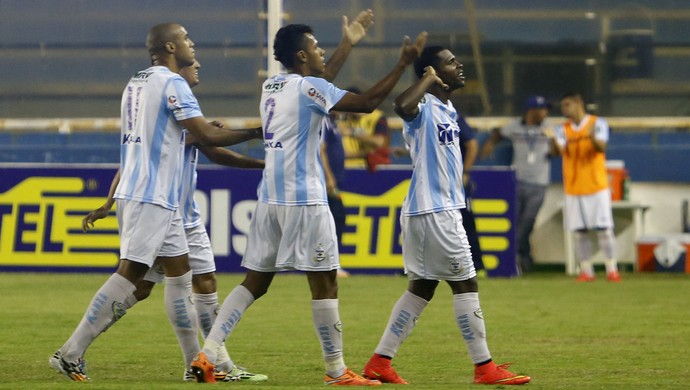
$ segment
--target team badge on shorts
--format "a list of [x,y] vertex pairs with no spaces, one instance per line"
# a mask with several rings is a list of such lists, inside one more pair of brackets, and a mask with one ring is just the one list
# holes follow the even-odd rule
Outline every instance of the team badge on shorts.
[[324,260],[325,258],[325,250],[321,244],[317,244],[316,248],[315,249],[314,256],[313,260],[316,262],[320,262]]
[[450,260],[450,269],[454,274],[458,274],[462,273],[463,269],[461,259],[457,258],[453,258],[451,259]]

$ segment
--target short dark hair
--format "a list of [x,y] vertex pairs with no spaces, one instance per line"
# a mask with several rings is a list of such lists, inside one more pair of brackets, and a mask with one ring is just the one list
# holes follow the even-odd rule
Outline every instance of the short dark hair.
[[580,100],[584,101],[583,96],[578,92],[572,90],[566,92],[562,95],[561,100],[568,98],[571,98],[576,100]]
[[427,66],[431,66],[437,69],[438,61],[437,54],[447,48],[440,46],[429,46],[424,48],[418,59],[414,63],[414,69],[415,73],[420,80],[426,71],[424,70]]
[[289,24],[279,29],[276,34],[273,46],[275,59],[283,64],[286,68],[290,68],[294,67],[294,55],[303,48],[305,38],[303,34],[314,33],[310,26],[302,24]]

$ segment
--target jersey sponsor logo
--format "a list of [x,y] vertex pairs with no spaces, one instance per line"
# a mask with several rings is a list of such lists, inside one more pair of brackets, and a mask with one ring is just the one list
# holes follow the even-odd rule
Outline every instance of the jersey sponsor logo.
[[308,96],[312,98],[312,100],[318,100],[321,104],[325,105],[326,104],[326,100],[324,96],[318,92],[315,88],[311,87],[308,91]]
[[138,71],[140,72],[136,72],[132,78],[136,80],[148,79],[147,78],[154,72],[150,71]]
[[459,136],[459,126],[455,123],[441,123],[436,125],[437,127],[439,142],[440,145],[453,145]]
[[142,143],[141,137],[137,136],[136,138],[130,133],[123,135],[122,145],[123,144],[127,145],[130,144],[141,144],[141,141]]
[[285,81],[277,81],[279,82],[274,82],[265,84],[264,87],[264,92],[267,93],[273,93],[282,91],[283,88],[287,82]]
[[264,141],[264,148],[267,149],[283,149],[282,143],[279,141]]

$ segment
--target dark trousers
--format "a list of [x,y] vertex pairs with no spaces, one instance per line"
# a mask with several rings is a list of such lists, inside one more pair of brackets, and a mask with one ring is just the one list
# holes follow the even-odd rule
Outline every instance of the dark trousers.
[[328,205],[334,220],[339,251],[341,250],[342,242],[342,237],[345,224],[346,216],[344,205],[342,199],[339,195],[337,196],[328,196]]
[[472,200],[471,193],[466,186],[466,200],[467,208],[461,209],[461,213],[463,220],[463,226],[466,232],[470,247],[475,270],[479,271],[485,268],[483,263],[482,256],[474,215],[472,211]]

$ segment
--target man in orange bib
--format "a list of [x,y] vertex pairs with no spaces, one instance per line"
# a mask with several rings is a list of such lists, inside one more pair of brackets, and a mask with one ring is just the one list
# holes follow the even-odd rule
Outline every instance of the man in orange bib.
[[605,163],[605,152],[609,136],[609,128],[607,122],[602,118],[586,113],[583,99],[580,94],[572,92],[564,95],[561,101],[561,110],[567,121],[555,130],[555,141],[563,160],[563,178],[565,198],[564,213],[564,223],[566,228],[574,233],[575,252],[580,264],[580,273],[576,281],[581,282],[590,282],[596,280],[591,260],[592,252],[592,244],[587,232],[596,231],[599,247],[606,256],[605,264],[608,281],[620,282],[621,278],[617,268],[617,262],[615,256],[615,237],[613,233],[613,221],[611,205],[611,197]]

